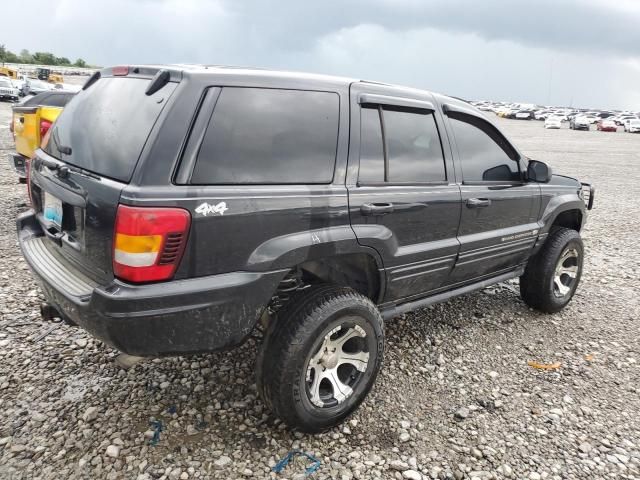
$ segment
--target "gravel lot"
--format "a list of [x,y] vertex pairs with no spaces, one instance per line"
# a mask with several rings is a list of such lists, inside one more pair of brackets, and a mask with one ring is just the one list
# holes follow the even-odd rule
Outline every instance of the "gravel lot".
[[[171,478],[302,478],[303,466],[294,463],[278,476],[269,468],[293,447],[316,455],[323,463],[314,478],[478,478],[562,479],[640,478],[640,302],[640,263],[638,199],[640,195],[640,135],[543,129],[541,122],[498,120],[512,139],[531,157],[549,162],[556,171],[596,183],[599,192],[584,235],[587,253],[582,283],[570,307],[556,315],[540,315],[524,307],[514,281],[394,319],[386,325],[387,347],[384,369],[369,399],[344,426],[314,437],[290,432],[271,418],[256,394],[253,377],[255,341],[228,353],[147,361],[126,372],[112,364],[117,353],[76,328],[41,322],[37,309],[42,297],[18,251],[13,218],[26,208],[26,186],[18,184],[4,157],[13,145],[8,126],[11,105],[0,102],[0,209],[3,213],[0,236],[0,478]],[[537,371],[526,362],[562,363],[557,371]],[[155,419],[164,425],[156,445],[151,439]]]

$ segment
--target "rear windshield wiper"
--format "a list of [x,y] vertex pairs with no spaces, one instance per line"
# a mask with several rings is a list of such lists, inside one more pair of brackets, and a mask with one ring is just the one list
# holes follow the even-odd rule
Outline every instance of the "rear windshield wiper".
[[63,165],[56,162],[51,161],[43,158],[39,158],[39,165],[42,165],[53,171],[57,170]]
[[71,155],[72,153],[72,148],[68,146],[61,145],[57,145],[57,148],[60,153],[66,155]]

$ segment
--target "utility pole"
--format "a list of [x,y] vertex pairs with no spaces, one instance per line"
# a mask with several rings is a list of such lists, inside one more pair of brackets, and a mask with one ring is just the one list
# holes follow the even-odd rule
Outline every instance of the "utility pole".
[[548,89],[547,100],[547,106],[550,105],[551,87],[553,75],[553,64],[554,60],[552,56],[551,61],[549,73]]

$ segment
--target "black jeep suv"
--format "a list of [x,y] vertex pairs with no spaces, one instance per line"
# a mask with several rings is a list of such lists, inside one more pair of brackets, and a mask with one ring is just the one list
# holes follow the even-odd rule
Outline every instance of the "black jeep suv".
[[339,423],[364,400],[381,366],[384,346],[383,319],[517,276],[525,303],[544,312],[557,312],[570,301],[579,283],[583,262],[583,246],[580,235],[594,191],[571,178],[552,175],[544,163],[525,158],[484,115],[464,101],[414,89],[334,77],[217,67],[130,66],[103,69],[94,75],[64,110],[31,163],[29,186],[32,208],[18,218],[20,248],[44,291],[50,309],[119,350],[140,357],[214,351],[239,345],[257,327],[265,332],[257,365],[257,386],[266,404],[290,425],[306,431],[318,431]]

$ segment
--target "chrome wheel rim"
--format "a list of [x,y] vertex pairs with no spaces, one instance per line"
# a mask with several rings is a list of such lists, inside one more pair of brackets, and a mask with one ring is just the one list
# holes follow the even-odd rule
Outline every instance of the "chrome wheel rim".
[[559,298],[566,297],[571,291],[576,281],[577,276],[579,272],[579,254],[576,248],[569,248],[564,251],[557,263],[553,279],[553,287],[554,295]]
[[318,408],[329,408],[343,403],[351,397],[356,386],[366,371],[369,363],[369,353],[367,349],[367,334],[363,328],[356,324],[345,322],[335,327],[325,335],[321,344],[308,360],[306,372],[306,388],[309,401]]

